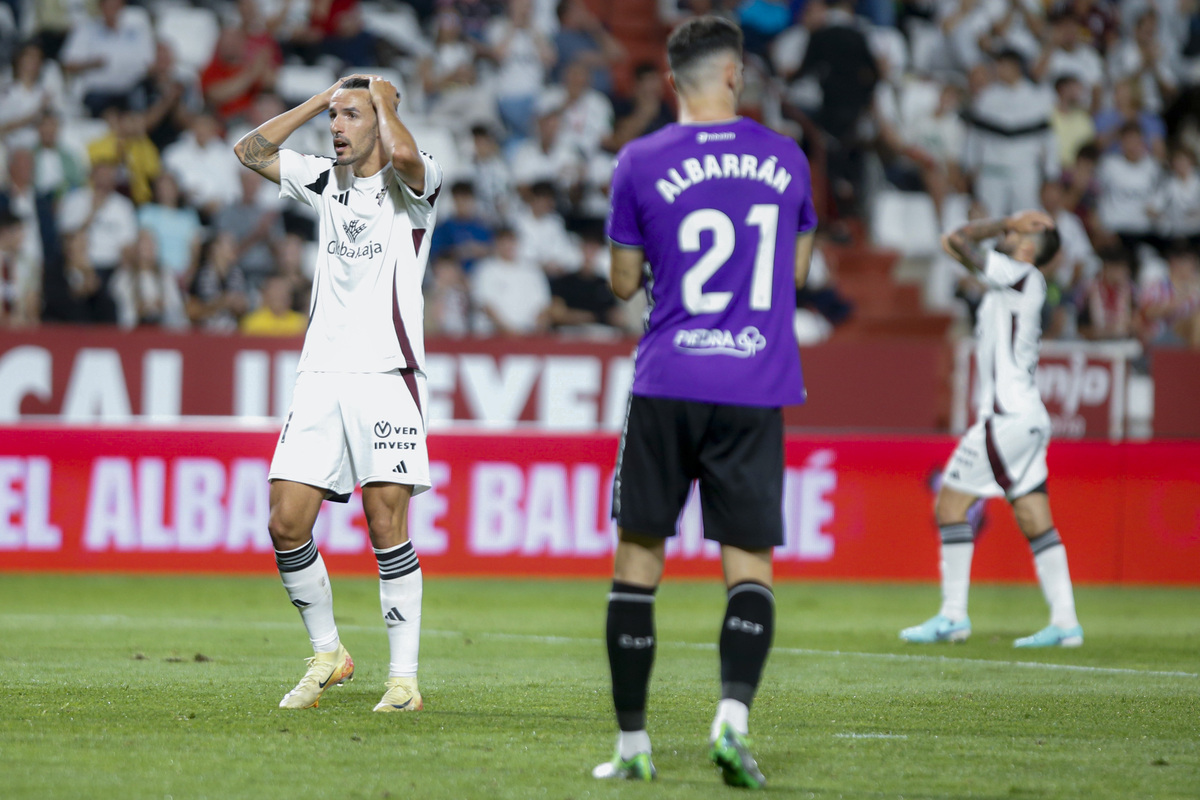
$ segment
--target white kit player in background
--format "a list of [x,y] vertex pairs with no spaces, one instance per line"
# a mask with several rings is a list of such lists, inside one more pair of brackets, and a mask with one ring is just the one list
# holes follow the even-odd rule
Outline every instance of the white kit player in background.
[[[1011,503],[1016,522],[1029,541],[1038,579],[1050,609],[1050,624],[1035,634],[1015,640],[1015,647],[1081,646],[1084,633],[1077,620],[1065,549],[1052,520],[1048,498],[1046,457],[1051,425],[1034,379],[1041,335],[1041,314],[1046,295],[1046,281],[1042,272],[1053,264],[1061,243],[1052,218],[1040,211],[1026,211],[1005,219],[973,222],[941,238],[946,251],[973,272],[988,289],[978,311],[976,358],[981,382],[977,420],[961,439],[946,468],[934,508],[941,536],[942,606],[938,614],[920,625],[901,630],[900,638],[915,643],[966,640],[972,630],[966,607],[975,534],[967,518],[969,508],[981,497],[1005,496]],[[981,241],[1000,238],[994,249],[984,255],[977,250]]]
[[[424,703],[416,685],[422,596],[422,572],[407,531],[407,508],[412,495],[430,488],[426,432],[422,286],[442,175],[439,165],[419,149],[396,112],[400,96],[393,85],[379,77],[352,75],[247,134],[234,148],[242,164],[280,185],[280,195],[312,206],[319,213],[319,248],[307,331],[291,406],[270,467],[270,532],[282,581],[308,632],[315,653],[302,680],[279,702],[282,708],[313,708],[327,687],[352,679],[355,664],[340,640],[334,618],[329,577],[311,532],[323,500],[347,501],[356,485],[361,485],[365,518],[379,568],[381,605],[391,652],[386,692],[374,711],[419,711]],[[282,141],[319,114],[328,114],[336,158],[328,159],[280,149]]]

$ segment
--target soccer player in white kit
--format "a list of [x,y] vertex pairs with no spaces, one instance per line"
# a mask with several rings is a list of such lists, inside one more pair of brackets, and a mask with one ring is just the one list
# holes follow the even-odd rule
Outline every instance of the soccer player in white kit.
[[[1041,271],[1052,263],[1060,245],[1053,219],[1042,211],[1026,211],[1004,219],[973,222],[941,238],[944,249],[973,272],[987,289],[978,311],[976,360],[980,381],[978,419],[962,438],[947,465],[934,508],[941,536],[942,606],[938,614],[922,624],[902,630],[899,637],[913,643],[964,642],[972,631],[966,607],[975,534],[966,517],[970,506],[981,497],[1005,496],[1011,504],[1018,527],[1028,538],[1041,588],[1050,607],[1050,624],[1038,632],[1014,641],[1017,647],[1081,646],[1084,634],[1076,615],[1065,549],[1052,520],[1046,487],[1047,475],[1046,455],[1050,434],[1050,420],[1034,380],[1041,334],[1041,313],[1046,295],[1046,281]],[[994,249],[984,255],[977,248],[982,241],[1000,238]]]
[[[315,653],[302,680],[280,701],[280,708],[314,708],[327,687],[352,679],[355,664],[337,634],[328,575],[311,534],[323,500],[345,501],[361,483],[365,518],[379,568],[381,605],[391,651],[386,692],[373,710],[381,712],[421,710],[423,703],[416,683],[423,577],[406,528],[409,498],[430,487],[426,434],[422,285],[442,176],[438,163],[420,150],[397,114],[399,95],[392,83],[375,76],[350,76],[247,134],[234,148],[242,164],[280,185],[280,195],[312,206],[319,213],[319,247],[307,330],[292,403],[271,464],[269,528],[282,581],[307,629]],[[328,114],[336,157],[331,160],[279,148],[282,141],[319,114]]]

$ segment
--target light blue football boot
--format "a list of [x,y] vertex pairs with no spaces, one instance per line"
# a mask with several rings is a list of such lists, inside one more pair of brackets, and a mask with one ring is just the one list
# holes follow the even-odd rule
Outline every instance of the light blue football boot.
[[960,643],[966,641],[971,632],[971,624],[968,616],[956,622],[941,614],[938,614],[919,625],[903,629],[899,635],[904,641],[921,644],[944,642]]
[[1014,647],[1021,648],[1068,647],[1068,648],[1079,647],[1083,644],[1083,628],[1077,624],[1070,628],[1063,628],[1052,624],[1029,636],[1014,640]]

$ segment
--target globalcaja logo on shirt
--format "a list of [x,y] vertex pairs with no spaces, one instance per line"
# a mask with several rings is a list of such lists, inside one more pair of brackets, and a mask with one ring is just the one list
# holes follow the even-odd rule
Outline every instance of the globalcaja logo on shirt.
[[741,358],[751,358],[766,347],[766,339],[755,326],[747,326],[735,336],[730,330],[711,329],[678,330],[674,338],[674,346],[678,351],[693,355],[729,355]]
[[356,259],[363,258],[372,259],[377,254],[381,254],[383,249],[381,244],[374,242],[368,242],[359,247],[350,246],[343,242],[337,241],[331,241],[327,247],[327,253],[333,255],[337,255],[347,259]]
[[362,220],[354,219],[343,223],[343,229],[352,242],[356,241],[358,235],[368,226]]

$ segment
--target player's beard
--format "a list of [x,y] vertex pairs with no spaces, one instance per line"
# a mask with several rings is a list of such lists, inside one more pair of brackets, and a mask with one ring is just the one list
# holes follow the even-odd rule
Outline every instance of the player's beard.
[[335,158],[335,166],[352,166],[370,155],[378,141],[378,126],[376,125],[358,141],[346,137],[347,147],[343,154]]

